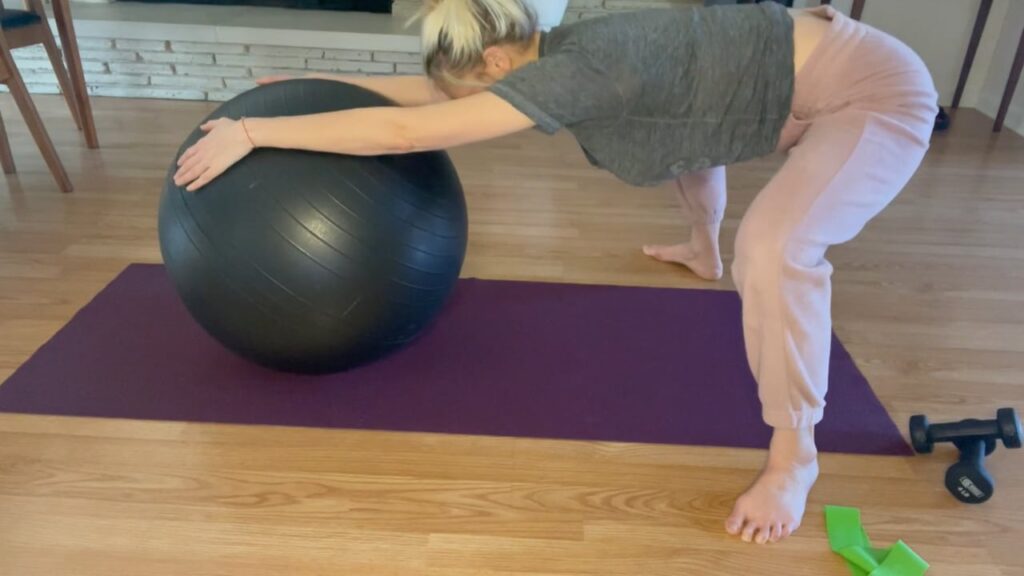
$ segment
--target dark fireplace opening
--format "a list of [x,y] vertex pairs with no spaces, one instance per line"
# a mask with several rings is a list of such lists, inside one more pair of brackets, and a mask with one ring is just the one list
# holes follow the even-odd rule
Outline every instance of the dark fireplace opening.
[[270,7],[281,7],[299,9],[345,11],[356,11],[378,13],[391,13],[393,0],[129,0],[139,2],[158,3],[197,4],[232,6],[240,5]]

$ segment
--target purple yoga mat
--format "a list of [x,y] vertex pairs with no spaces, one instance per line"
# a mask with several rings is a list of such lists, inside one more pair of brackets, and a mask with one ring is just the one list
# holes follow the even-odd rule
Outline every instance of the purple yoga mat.
[[[206,335],[185,311],[160,265],[130,265],[0,387],[0,411],[119,418],[408,431],[655,443],[766,447],[770,430],[762,423],[755,385],[744,356],[738,295],[732,292],[471,280],[461,280],[450,303],[431,329],[409,347],[377,363],[339,375],[312,377],[276,373],[240,360]],[[816,436],[821,450],[877,454],[910,454],[908,446],[844,348],[834,339],[829,404]]]

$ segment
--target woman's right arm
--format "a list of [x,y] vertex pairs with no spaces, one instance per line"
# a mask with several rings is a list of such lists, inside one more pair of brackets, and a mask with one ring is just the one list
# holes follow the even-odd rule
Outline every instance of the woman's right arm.
[[[343,82],[359,86],[379,94],[404,107],[422,106],[446,101],[450,99],[438,88],[434,82],[424,75],[386,76],[370,76],[319,74],[310,74],[303,78],[316,78]],[[293,78],[282,76],[276,76],[258,79],[257,84],[267,84]]]

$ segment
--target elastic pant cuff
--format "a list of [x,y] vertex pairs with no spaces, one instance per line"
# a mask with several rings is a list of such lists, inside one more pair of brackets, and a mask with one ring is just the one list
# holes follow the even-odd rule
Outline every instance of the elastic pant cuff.
[[779,410],[770,410],[764,409],[762,412],[763,418],[767,425],[773,428],[793,429],[811,427],[816,425],[823,419],[824,411],[824,406],[818,408],[808,409],[801,411]]

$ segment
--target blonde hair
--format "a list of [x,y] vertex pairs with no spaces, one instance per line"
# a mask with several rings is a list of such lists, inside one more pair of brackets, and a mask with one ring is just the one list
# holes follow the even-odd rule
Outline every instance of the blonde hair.
[[418,16],[422,19],[422,49],[427,76],[450,83],[459,83],[458,77],[475,69],[483,63],[484,53],[489,47],[500,44],[522,44],[530,41],[538,30],[538,20],[533,8],[523,0],[425,0],[423,9]]

